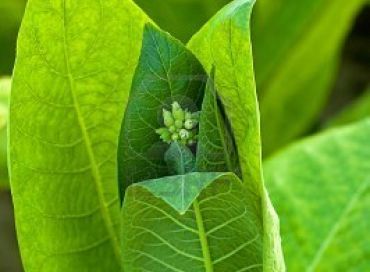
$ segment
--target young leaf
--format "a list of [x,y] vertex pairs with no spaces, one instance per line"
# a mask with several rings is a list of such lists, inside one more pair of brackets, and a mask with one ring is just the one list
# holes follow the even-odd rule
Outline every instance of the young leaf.
[[259,115],[255,87],[249,25],[254,0],[235,0],[220,11],[192,38],[188,45],[209,72],[214,66],[217,73],[215,79],[215,85],[225,108],[225,112],[230,121],[239,157],[243,183],[247,188],[261,198],[261,202],[263,214],[264,234],[264,271],[284,271],[284,263],[280,244],[279,223],[263,184],[261,164],[261,148]]
[[143,26],[148,19],[130,0],[75,0],[31,0],[28,4],[18,40],[18,53],[12,87],[10,111],[10,171],[17,229],[24,267],[25,271],[120,271],[120,258],[119,228],[120,208],[116,178],[116,163],[117,137],[135,66],[138,60]]
[[362,96],[355,100],[355,101],[345,108],[338,114],[331,119],[331,120],[325,125],[330,127],[335,126],[339,126],[347,124],[364,119],[370,117],[370,88],[369,86]]
[[262,227],[260,206],[258,197],[246,189],[235,175],[226,173],[191,173],[186,175],[167,177],[156,180],[147,181],[130,186],[126,192],[123,209],[122,243],[123,247],[123,266],[126,271],[185,271],[194,272],[262,270]]
[[226,116],[229,118],[240,156],[240,161],[244,178],[249,180],[250,185],[255,191],[261,188],[260,148],[261,150],[259,127],[258,109],[254,82],[252,52],[251,49],[249,22],[254,0],[238,0],[232,2],[216,14],[189,42],[188,47],[192,50],[209,72],[215,66],[216,75],[214,81],[219,95],[225,108]]
[[8,179],[7,160],[7,132],[8,110],[8,102],[10,94],[11,83],[11,79],[6,77],[2,77],[4,78],[0,78],[0,189],[9,187]]
[[169,173],[172,175],[182,175],[191,172],[193,172],[195,167],[195,158],[193,154],[190,149],[186,146],[178,142],[172,142],[168,150],[166,151],[164,159],[169,169]]
[[231,133],[226,125],[226,120],[222,116],[218,106],[217,93],[214,84],[214,71],[213,69],[207,83],[200,116],[199,127],[196,162],[196,170],[202,172],[227,172],[240,173],[238,157]]
[[257,2],[252,34],[256,74],[257,88],[259,92],[262,124],[263,149],[265,154],[269,154],[292,140],[310,128],[320,112],[325,105],[337,66],[340,49],[356,15],[365,1],[361,0],[314,0],[303,0],[298,2],[294,0],[262,0]]
[[368,271],[370,267],[370,262],[368,257],[370,253],[370,239],[369,235],[370,223],[370,166],[369,162],[370,152],[369,140],[370,136],[370,119],[347,127],[330,131],[295,145],[268,160],[265,164],[265,171],[266,181],[273,201],[281,218],[283,248],[288,270],[293,271]]
[[150,25],[146,25],[143,37],[142,51],[133,82],[129,101],[121,129],[120,142],[118,153],[119,171],[119,180],[121,184],[121,193],[133,183],[164,176],[169,174],[168,168],[164,160],[164,155],[169,145],[161,141],[155,130],[163,126],[163,119],[162,115],[163,109],[169,110],[173,102],[178,102],[184,108],[194,112],[200,109],[203,93],[205,73],[201,65],[193,55],[178,41],[172,38],[169,34],[165,33]]

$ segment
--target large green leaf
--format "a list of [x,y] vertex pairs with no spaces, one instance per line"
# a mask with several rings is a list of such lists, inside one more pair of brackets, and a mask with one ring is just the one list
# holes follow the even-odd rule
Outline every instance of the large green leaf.
[[187,271],[191,272],[212,271],[262,271],[262,220],[259,202],[259,198],[245,188],[234,174],[212,173],[191,173],[186,175],[168,177],[147,181],[130,186],[126,192],[123,209],[123,255],[123,264],[125,271]]
[[370,271],[370,239],[369,235],[370,223],[370,147],[369,143],[370,135],[370,119],[345,128],[330,131],[295,145],[275,156],[265,163],[265,174],[268,188],[281,220],[283,246],[288,270],[293,271]]
[[169,32],[174,36],[186,42],[206,21],[224,5],[231,0],[164,0],[157,1],[149,0],[135,0],[135,2],[139,4],[161,28]]
[[252,34],[253,40],[257,87],[260,95],[263,145],[265,154],[269,154],[284,145],[310,128],[325,104],[336,67],[337,59],[345,37],[351,26],[353,19],[365,0],[305,0],[301,1],[291,0],[261,0],[257,3]]
[[264,235],[264,271],[284,271],[284,263],[280,246],[279,223],[263,184],[261,164],[261,148],[259,115],[255,87],[249,23],[254,0],[235,0],[220,11],[192,38],[188,45],[190,49],[194,52],[209,72],[215,66],[215,84],[225,109],[226,114],[230,121],[233,135],[234,135],[239,156],[243,182],[246,187],[260,197],[263,213]]
[[203,96],[204,82],[206,75],[201,65],[193,55],[183,45],[168,34],[161,31],[150,25],[146,25],[143,38],[142,53],[136,71],[128,104],[122,125],[118,157],[119,165],[119,178],[122,192],[133,183],[145,180],[164,176],[170,173],[164,159],[164,154],[168,148],[168,144],[162,142],[155,130],[163,126],[162,109],[169,109],[172,102],[176,101],[184,108],[188,108],[192,113],[200,109]]
[[7,160],[7,132],[8,110],[8,102],[10,94],[11,83],[11,79],[3,76],[0,80],[0,189],[9,187],[8,181]]
[[207,83],[200,116],[199,127],[199,140],[197,145],[196,168],[198,172],[207,172],[211,171],[216,172],[227,172],[240,173],[238,157],[231,132],[227,126],[226,116],[222,116],[215,87],[214,78],[214,71],[212,71]]
[[347,124],[364,119],[370,117],[370,87],[368,87],[364,94],[358,98],[356,100],[346,107],[339,113],[329,120],[326,126],[338,126]]
[[18,237],[25,271],[119,271],[120,263],[119,229],[120,211],[117,183],[116,153],[119,129],[128,95],[135,66],[138,60],[145,16],[130,0],[77,0],[29,0],[18,41],[18,53],[13,81],[10,110],[10,173]]

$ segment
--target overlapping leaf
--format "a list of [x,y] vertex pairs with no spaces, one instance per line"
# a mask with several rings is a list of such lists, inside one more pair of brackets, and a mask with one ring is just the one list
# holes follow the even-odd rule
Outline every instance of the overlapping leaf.
[[263,213],[264,235],[264,271],[284,271],[284,263],[280,245],[279,225],[277,216],[274,211],[263,184],[261,164],[261,148],[259,116],[255,87],[249,23],[254,0],[235,0],[220,11],[192,38],[188,45],[209,72],[214,66],[216,71],[215,84],[225,109],[226,115],[230,119],[231,127],[234,136],[239,157],[243,183],[250,191],[260,197]]
[[216,172],[231,172],[240,174],[239,162],[231,131],[227,125],[227,118],[221,114],[217,97],[217,93],[214,84],[214,71],[213,71],[207,83],[200,116],[199,127],[199,138],[197,146],[196,169],[201,172],[207,172],[211,171]]
[[163,32],[148,24],[144,31],[142,51],[133,82],[130,98],[122,125],[118,155],[119,165],[119,178],[122,192],[132,183],[167,175],[169,171],[164,160],[164,154],[168,148],[168,144],[162,142],[155,130],[163,126],[162,109],[169,109],[172,102],[177,101],[182,107],[194,112],[200,109],[206,75],[200,63],[180,42],[172,38],[169,34]]
[[18,40],[18,53],[13,81],[10,110],[10,165],[11,183],[18,236],[25,271],[119,271],[121,254],[118,231],[120,207],[116,177],[116,154],[119,129],[128,95],[135,66],[139,56],[143,25],[149,19],[129,0],[75,0],[30,0],[28,4]]
[[191,151],[188,147],[178,142],[172,142],[170,146],[166,152],[164,156],[165,161],[168,167],[169,173],[173,175],[182,175],[190,172],[194,172],[195,168],[195,157]]
[[187,271],[191,272],[232,271],[262,271],[262,219],[258,197],[246,189],[235,175],[218,173],[192,173],[186,175],[167,177],[161,179],[142,182],[129,187],[124,201],[122,234],[123,246],[123,267],[128,271]]
[[368,271],[370,267],[370,261],[368,257],[370,253],[370,238],[368,234],[370,227],[370,166],[369,162],[370,152],[370,121],[368,120],[343,128],[333,130],[295,145],[268,160],[265,164],[266,181],[274,204],[279,214],[281,221],[283,247],[288,271]]

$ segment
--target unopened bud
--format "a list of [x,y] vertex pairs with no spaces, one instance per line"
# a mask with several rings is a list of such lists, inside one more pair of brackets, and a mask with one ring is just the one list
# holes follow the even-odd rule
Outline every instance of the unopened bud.
[[188,139],[189,137],[189,133],[190,135],[189,131],[188,131],[185,129],[181,129],[179,133],[180,138],[183,139]]
[[172,133],[176,132],[177,129],[176,129],[175,125],[173,125],[169,127],[169,131]]
[[184,127],[185,125],[185,128],[190,130],[194,128],[197,124],[197,122],[195,120],[191,119],[187,119],[185,122]]
[[164,122],[165,126],[169,127],[173,125],[174,123],[174,119],[171,112],[166,110],[167,109],[163,109],[163,114]]
[[183,126],[183,122],[179,120],[175,120],[175,127],[179,129],[181,129]]
[[177,141],[179,138],[179,134],[177,133],[173,133],[175,134],[172,134],[171,138],[173,141]]
[[178,102],[173,102],[172,107],[172,113],[175,120],[178,120],[182,122],[185,118],[185,113],[183,109],[181,107]]

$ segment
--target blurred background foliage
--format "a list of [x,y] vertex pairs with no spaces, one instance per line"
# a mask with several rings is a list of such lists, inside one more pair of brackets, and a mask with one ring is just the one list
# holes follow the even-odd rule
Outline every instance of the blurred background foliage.
[[[370,8],[369,1],[361,0],[257,0],[252,22],[252,37],[257,88],[260,102],[264,156],[268,156],[297,139],[331,127],[346,124],[370,116]],[[144,9],[158,25],[185,43],[202,25],[224,5],[230,1],[227,0],[136,0],[137,4]],[[0,271],[21,271],[14,229],[11,200],[6,179],[6,130],[1,125],[7,106],[9,79],[2,79],[0,85],[0,185],[0,240]],[[17,35],[26,2],[26,0],[0,0],[0,77],[10,76],[14,62]]]

